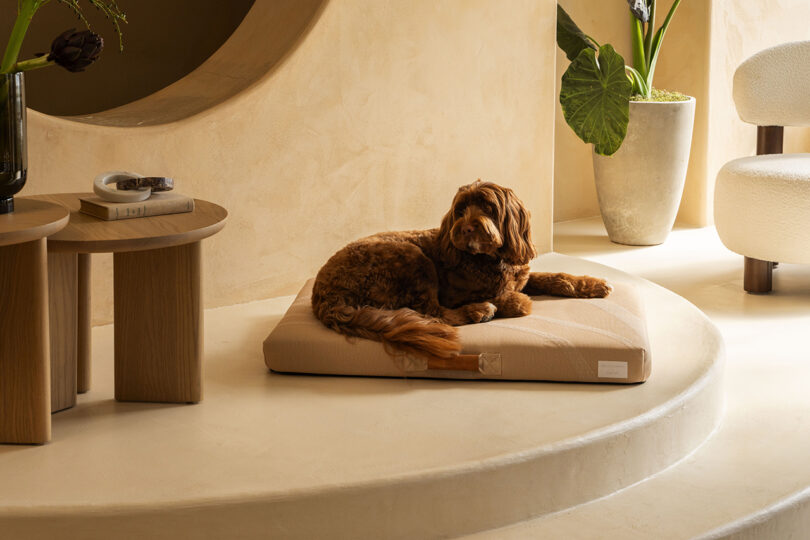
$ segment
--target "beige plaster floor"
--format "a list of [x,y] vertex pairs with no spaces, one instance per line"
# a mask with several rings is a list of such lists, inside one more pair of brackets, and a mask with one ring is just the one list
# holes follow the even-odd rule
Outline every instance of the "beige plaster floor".
[[[115,403],[112,399],[112,327],[94,329],[94,386],[75,409],[54,416],[53,443],[40,447],[0,446],[0,538],[93,538],[428,537],[481,529],[487,523],[505,523],[575,505],[540,518],[481,533],[491,538],[689,538],[709,534],[747,538],[806,538],[809,530],[810,456],[810,348],[805,339],[810,318],[810,267],[781,265],[775,276],[776,293],[765,297],[742,294],[740,259],[723,248],[712,229],[678,229],[662,247],[632,248],[609,243],[598,219],[558,224],[555,249],[641,275],[677,292],[704,310],[719,327],[727,343],[725,386],[719,378],[722,365],[712,361],[713,330],[687,302],[647,284],[654,353],[653,377],[645,384],[626,388],[568,385],[303,377],[268,375],[261,361],[261,340],[292,299],[282,298],[206,312],[205,402],[195,406]],[[539,262],[567,270],[622,275],[552,254]],[[675,313],[681,325],[664,324]],[[718,398],[725,391],[725,417]]]
[[690,303],[659,287],[588,261],[552,254],[539,260],[539,268],[594,274],[638,284],[647,306],[654,375],[641,386],[289,376],[268,373],[261,358],[261,342],[292,299],[283,298],[206,311],[205,397],[200,405],[121,404],[112,400],[112,326],[94,329],[93,386],[74,409],[54,415],[53,442],[41,447],[0,446],[0,537],[49,538],[58,530],[62,538],[262,538],[266,537],[417,538],[445,536],[492,528],[578,504],[619,490],[682,459],[705,441],[722,418],[722,344],[715,328]]
[[677,229],[662,246],[636,248],[609,243],[599,218],[555,224],[555,250],[597,261],[640,275],[674,291],[701,308],[721,330],[727,346],[726,383],[727,411],[720,429],[697,452],[679,464],[642,483],[607,498],[549,516],[480,535],[485,538],[620,538],[624,539],[709,537],[716,538],[798,539],[810,537],[810,313],[810,266],[781,264],[774,274],[774,292],[768,295],[750,295],[742,293],[742,257],[725,250],[713,229]]

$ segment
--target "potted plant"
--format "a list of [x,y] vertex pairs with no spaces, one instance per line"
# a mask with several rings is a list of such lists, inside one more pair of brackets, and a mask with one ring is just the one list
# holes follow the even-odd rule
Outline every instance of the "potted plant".
[[[24,78],[23,72],[58,64],[71,72],[82,71],[97,59],[103,47],[103,39],[89,29],[89,25],[83,15],[79,0],[57,0],[70,9],[88,26],[87,30],[78,31],[71,29],[64,32],[54,39],[49,53],[42,53],[33,58],[22,61],[18,59],[22,43],[34,14],[50,0],[18,0],[16,19],[0,62],[0,214],[14,212],[13,196],[23,188],[27,178],[27,135]],[[87,0],[111,20],[119,37],[119,48],[122,48],[120,22],[126,22],[126,16],[118,7],[115,0]]]
[[660,27],[655,29],[656,0],[628,0],[630,7],[633,66],[626,65],[624,59],[608,44],[601,45],[579,28],[558,4],[557,41],[571,63],[562,77],[560,101],[566,122],[584,142],[593,144],[594,173],[601,214],[610,239],[617,243],[633,245],[653,245],[662,243],[672,228],[682,195],[690,151],[695,107],[695,99],[679,93],[653,89],[653,78],[663,39],[681,0],[675,0]]

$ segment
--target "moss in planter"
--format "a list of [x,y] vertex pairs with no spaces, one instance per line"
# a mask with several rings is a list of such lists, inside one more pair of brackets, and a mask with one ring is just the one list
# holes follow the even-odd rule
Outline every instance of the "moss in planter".
[[688,101],[690,98],[682,93],[671,91],[653,88],[651,92],[651,96],[648,98],[638,94],[630,96],[630,101],[647,102],[671,102]]

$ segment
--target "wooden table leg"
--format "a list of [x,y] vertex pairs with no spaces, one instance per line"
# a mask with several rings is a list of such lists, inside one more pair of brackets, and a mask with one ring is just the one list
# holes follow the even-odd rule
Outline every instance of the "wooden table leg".
[[202,351],[203,347],[200,272],[201,262],[200,241],[176,247],[114,254],[114,325],[115,347],[115,398],[121,401],[143,401],[185,403],[199,402],[202,397]]
[[90,389],[91,381],[91,294],[90,281],[91,275],[90,254],[78,254],[78,310],[77,314],[78,322],[77,345],[77,393],[85,393]]
[[51,411],[55,412],[75,406],[77,389],[77,337],[78,325],[77,321],[78,307],[78,257],[76,253],[50,251],[48,255],[51,361]]
[[744,290],[750,293],[769,293],[772,289],[772,277],[773,263],[769,261],[765,261],[747,257],[744,257]]
[[48,314],[48,285],[46,239],[40,239],[32,242],[0,247],[0,324],[0,443],[42,444],[51,439],[50,396],[50,356]]

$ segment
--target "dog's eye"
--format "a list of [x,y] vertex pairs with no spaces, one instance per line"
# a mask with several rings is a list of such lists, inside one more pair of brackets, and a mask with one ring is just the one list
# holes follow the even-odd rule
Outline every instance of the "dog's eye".
[[464,213],[465,209],[465,208],[461,206],[457,206],[454,211],[454,216],[458,218],[462,217]]

